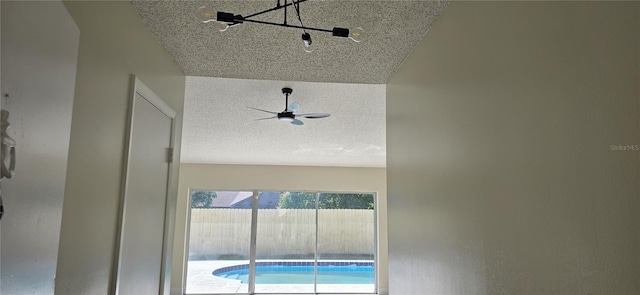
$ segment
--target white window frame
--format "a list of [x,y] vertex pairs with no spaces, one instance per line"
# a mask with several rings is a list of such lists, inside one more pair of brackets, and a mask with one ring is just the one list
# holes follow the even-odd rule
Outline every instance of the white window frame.
[[[254,189],[248,190],[244,189],[198,189],[190,188],[188,194],[188,207],[185,249],[186,255],[184,255],[183,280],[185,283],[185,292],[186,290],[188,267],[191,232],[191,198],[194,191],[227,191],[252,192],[252,208],[249,261],[249,272],[248,293],[209,293],[212,295],[220,295],[245,294],[249,295],[260,294],[273,294],[271,293],[255,293],[255,271],[256,263],[257,243],[258,200],[260,192],[295,192],[314,193],[316,201],[315,204],[315,238],[314,261],[314,293],[295,293],[298,294],[329,294],[338,295],[344,293],[317,293],[317,286],[318,245],[318,214],[319,196],[323,193],[348,194],[372,194],[374,203],[373,213],[374,217],[373,242],[374,246],[373,253],[374,277],[374,292],[370,293],[354,293],[357,294],[378,294],[378,277],[379,273],[378,252],[378,192],[352,191],[338,191],[316,190],[311,191],[295,190],[264,190]],[[190,293],[184,293],[189,295]]]

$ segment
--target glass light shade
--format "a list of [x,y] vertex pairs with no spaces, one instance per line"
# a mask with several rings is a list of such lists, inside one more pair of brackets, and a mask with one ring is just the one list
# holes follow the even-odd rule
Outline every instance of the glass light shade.
[[361,42],[366,36],[365,32],[362,28],[358,27],[359,28],[350,29],[348,38],[355,42]]
[[314,51],[316,47],[314,43],[307,45],[304,41],[303,44],[303,48],[305,52],[310,53]]
[[314,51],[316,46],[314,44],[312,41],[310,34],[306,33],[302,35],[303,47],[304,51],[310,53]]
[[220,22],[216,21],[214,25],[215,25],[216,29],[221,32],[225,32],[230,26],[226,23],[224,22]]
[[216,21],[215,16],[216,18],[216,11],[214,11],[211,7],[207,6],[202,6],[197,9],[195,14],[197,19],[202,22],[205,23]]
[[281,117],[277,119],[281,120],[279,121],[287,122],[291,122],[295,119],[288,117]]

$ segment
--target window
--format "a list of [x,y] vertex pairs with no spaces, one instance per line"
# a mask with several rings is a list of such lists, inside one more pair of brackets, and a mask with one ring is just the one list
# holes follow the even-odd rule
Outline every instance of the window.
[[375,293],[375,259],[376,245],[375,194],[369,193],[244,191],[219,191],[195,190],[191,193],[191,205],[186,290],[187,294],[200,293],[220,294],[235,293]]

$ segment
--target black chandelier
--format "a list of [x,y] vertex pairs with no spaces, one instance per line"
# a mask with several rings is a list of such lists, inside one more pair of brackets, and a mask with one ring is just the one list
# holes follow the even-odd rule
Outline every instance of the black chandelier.
[[[196,15],[199,20],[204,23],[213,23],[219,31],[224,32],[230,27],[236,26],[246,22],[269,25],[291,28],[303,29],[302,39],[305,51],[309,52],[313,51],[314,46],[310,34],[306,31],[314,31],[330,33],[334,36],[348,38],[355,42],[361,42],[364,36],[364,30],[360,28],[351,29],[336,27],[332,29],[325,29],[309,27],[304,26],[300,14],[300,4],[309,0],[285,0],[281,4],[281,0],[277,0],[276,6],[247,16],[237,15],[230,13],[218,11],[214,12],[212,8],[208,6],[202,6],[196,11]],[[283,23],[278,23],[262,21],[253,19],[255,17],[270,12],[279,10],[284,9],[284,19]],[[295,12],[300,25],[292,25],[287,23],[287,7],[293,6]]]

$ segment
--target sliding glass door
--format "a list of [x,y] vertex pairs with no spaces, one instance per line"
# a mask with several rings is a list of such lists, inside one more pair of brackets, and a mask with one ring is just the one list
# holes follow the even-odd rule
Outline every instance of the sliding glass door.
[[318,277],[317,292],[322,293],[371,293],[375,292],[375,263],[375,229],[374,194],[368,194],[320,193],[318,204],[318,245],[317,249],[318,265]]
[[191,192],[191,201],[186,291],[187,294],[209,293],[213,294],[248,293],[248,277],[250,250],[250,240],[252,218],[251,191],[211,191],[200,190]]
[[314,200],[316,193],[278,192],[279,207],[275,208],[258,208],[257,224],[255,293],[314,293],[315,274],[314,267],[316,236],[316,213],[314,201],[309,204],[305,204],[306,198]]
[[375,262],[376,242],[375,194],[348,193],[267,191],[239,192],[216,191],[214,196],[206,206],[195,202],[203,198],[194,191],[192,197],[189,243],[189,259],[187,263],[187,294],[208,293],[214,294],[245,293],[309,294],[318,293],[375,293]]

